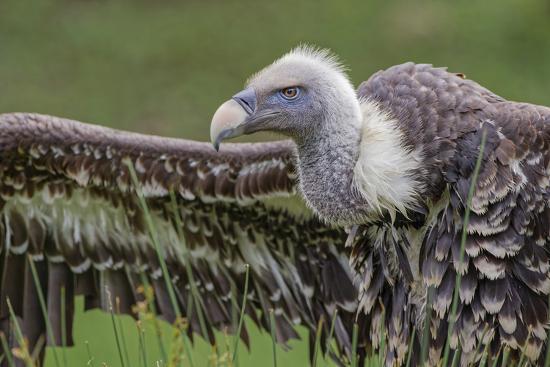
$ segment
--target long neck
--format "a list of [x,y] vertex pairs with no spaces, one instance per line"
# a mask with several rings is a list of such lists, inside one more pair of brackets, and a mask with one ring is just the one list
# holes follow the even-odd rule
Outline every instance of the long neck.
[[330,120],[318,125],[323,127],[315,133],[316,139],[310,138],[296,141],[298,147],[300,188],[309,206],[319,214],[321,218],[333,223],[349,224],[354,222],[358,213],[363,213],[367,203],[362,198],[353,186],[354,169],[360,153],[361,127],[361,112],[354,110],[350,113],[338,115]]

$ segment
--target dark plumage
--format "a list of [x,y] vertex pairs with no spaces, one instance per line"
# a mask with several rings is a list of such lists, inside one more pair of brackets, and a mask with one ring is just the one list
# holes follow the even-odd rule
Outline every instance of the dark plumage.
[[[60,287],[66,289],[69,342],[74,295],[84,295],[86,308],[109,307],[105,285],[125,313],[143,296],[136,291],[145,275],[155,290],[158,313],[171,322],[175,317],[127,163],[132,162],[152,215],[181,309],[186,315],[189,287],[183,256],[187,255],[202,298],[208,329],[204,338],[212,339],[212,330],[232,326],[231,289],[239,300],[243,297],[244,263],[250,264],[251,281],[247,313],[260,327],[269,327],[269,309],[275,310],[277,340],[282,343],[297,336],[293,325],[302,324],[314,333],[320,319],[330,320],[338,309],[334,335],[341,353],[350,355],[353,321],[359,322],[359,356],[378,348],[382,337],[387,339],[386,364],[403,364],[413,328],[417,328],[413,361],[420,361],[419,345],[426,314],[427,294],[431,295],[429,358],[433,364],[440,358],[446,339],[449,313],[457,273],[462,274],[457,321],[449,343],[454,351],[460,343],[463,363],[476,363],[475,349],[480,342],[496,357],[507,344],[517,358],[523,351],[534,364],[543,359],[548,321],[550,216],[548,183],[550,108],[508,102],[458,74],[427,65],[403,64],[375,74],[354,92],[338,64],[325,53],[300,48],[253,77],[247,92],[226,103],[213,120],[212,137],[217,144],[224,138],[262,130],[279,131],[295,142],[221,145],[219,154],[203,143],[133,134],[41,115],[23,114],[0,115],[0,314],[2,330],[11,337],[6,299],[10,298],[32,348],[45,333],[28,261],[36,263],[54,330],[54,343],[60,344]],[[464,257],[460,262],[460,243],[466,199],[484,130],[486,142],[472,206]],[[283,197],[293,197],[298,190],[312,211],[283,208]],[[295,102],[285,102],[278,95],[280,88],[301,87]],[[177,229],[169,193],[174,190],[183,227]],[[189,321],[190,332],[201,333],[196,313]],[[240,336],[248,343],[245,330]]]

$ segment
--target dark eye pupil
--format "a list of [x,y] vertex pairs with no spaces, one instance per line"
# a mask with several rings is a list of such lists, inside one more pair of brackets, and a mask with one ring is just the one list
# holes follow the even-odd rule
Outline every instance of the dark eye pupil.
[[288,97],[292,97],[296,94],[296,90],[293,88],[286,88],[284,92]]

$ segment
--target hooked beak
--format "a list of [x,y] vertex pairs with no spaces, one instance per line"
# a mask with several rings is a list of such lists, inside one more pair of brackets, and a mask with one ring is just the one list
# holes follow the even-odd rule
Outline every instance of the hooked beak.
[[248,88],[233,96],[232,98],[221,105],[217,110],[212,119],[210,132],[212,145],[218,151],[220,144],[223,140],[242,135],[248,132],[248,126],[252,121],[251,117],[256,109],[256,96],[255,92],[252,88]]

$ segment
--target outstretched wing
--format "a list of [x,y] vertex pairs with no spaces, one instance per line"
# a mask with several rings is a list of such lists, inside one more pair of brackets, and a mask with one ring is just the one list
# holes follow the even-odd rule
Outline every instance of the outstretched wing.
[[[268,200],[275,203],[295,193],[294,146],[289,142],[223,145],[219,154],[209,144],[129,133],[53,117],[31,114],[0,114],[0,315],[4,333],[10,334],[8,299],[32,348],[46,331],[30,262],[36,269],[53,329],[52,345],[61,343],[61,292],[66,296],[67,338],[70,345],[74,295],[85,295],[85,308],[108,308],[116,298],[122,313],[132,313],[132,306],[144,296],[137,290],[146,283],[153,286],[156,309],[167,321],[174,322],[177,314],[164,278],[156,247],[166,263],[178,307],[189,322],[189,333],[196,332],[213,341],[213,329],[232,328],[244,295],[245,263],[250,265],[247,314],[260,326],[269,328],[269,311],[274,311],[277,340],[282,343],[297,336],[294,326],[301,324],[314,331],[320,319],[330,320],[336,309],[340,310],[335,326],[335,335],[342,348],[350,348],[349,321],[356,307],[356,293],[343,245],[346,236],[339,230],[328,227],[310,216],[265,204]],[[197,312],[192,312],[190,276],[194,278],[205,322],[202,326]],[[240,336],[248,342],[245,329]]]
[[[390,248],[399,267],[395,270],[381,260],[380,254],[359,246],[353,258],[364,281],[361,307],[369,315],[377,316],[378,309],[375,300],[381,300],[387,307],[386,312],[390,351],[403,360],[402,346],[409,340],[399,323],[407,319],[417,324],[418,336],[423,328],[428,295],[432,295],[431,300],[432,315],[430,331],[431,339],[429,356],[436,364],[447,340],[451,306],[457,272],[462,275],[455,328],[449,341],[454,350],[460,344],[463,362],[474,362],[482,355],[475,350],[480,343],[493,357],[502,352],[503,345],[508,345],[517,357],[523,353],[534,362],[540,358],[548,327],[550,217],[549,165],[550,161],[550,108],[506,101],[460,74],[452,74],[442,68],[406,63],[375,74],[359,88],[359,95],[377,102],[397,120],[405,135],[405,145],[422,151],[424,162],[419,177],[425,181],[426,210],[410,214],[410,218],[421,217],[417,223],[408,221],[401,227],[371,229],[371,243],[377,241]],[[467,230],[464,259],[460,261],[461,237],[468,194],[484,130],[487,137],[477,182],[471,205],[471,215]],[[408,294],[404,297],[395,290],[403,282]],[[407,276],[409,268],[416,269],[417,275],[413,281]],[[388,282],[395,287],[383,287]]]

